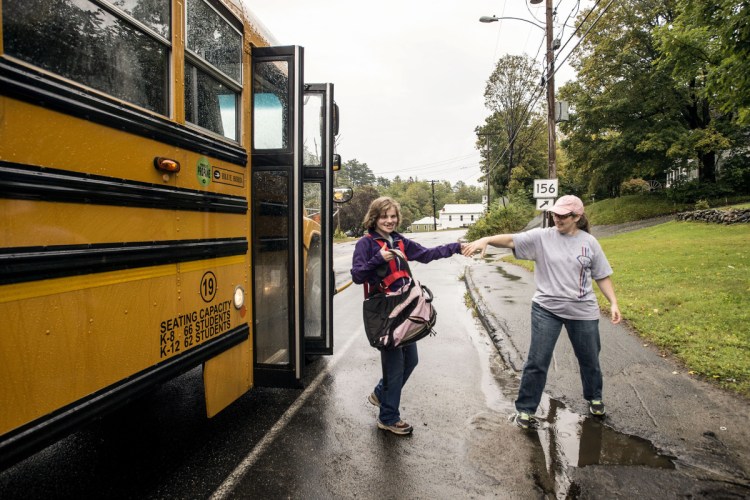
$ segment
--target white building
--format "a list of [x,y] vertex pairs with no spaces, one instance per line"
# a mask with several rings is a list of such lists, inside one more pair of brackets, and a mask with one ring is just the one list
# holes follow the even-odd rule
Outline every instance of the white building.
[[441,224],[436,218],[429,216],[431,217],[424,217],[416,221],[412,222],[409,228],[412,232],[418,232],[431,231],[435,230],[436,225],[437,229],[441,229]]
[[474,224],[483,214],[486,207],[482,204],[447,204],[440,210],[439,221],[439,226],[445,229],[467,227]]

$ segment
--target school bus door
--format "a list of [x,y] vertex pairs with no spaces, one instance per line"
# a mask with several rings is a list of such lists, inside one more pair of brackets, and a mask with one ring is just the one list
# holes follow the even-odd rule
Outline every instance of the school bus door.
[[252,234],[254,297],[254,380],[256,385],[298,386],[303,374],[305,354],[333,354],[332,306],[334,290],[332,263],[332,183],[334,138],[338,127],[338,111],[333,99],[333,84],[303,84],[303,48],[292,46],[253,48]]
[[305,353],[330,355],[333,351],[333,329],[332,302],[335,287],[332,263],[333,224],[332,213],[332,187],[334,138],[338,127],[338,114],[333,97],[333,84],[306,84],[304,92],[303,157],[302,179],[303,183],[303,243],[305,250],[303,254],[304,308],[303,312]]

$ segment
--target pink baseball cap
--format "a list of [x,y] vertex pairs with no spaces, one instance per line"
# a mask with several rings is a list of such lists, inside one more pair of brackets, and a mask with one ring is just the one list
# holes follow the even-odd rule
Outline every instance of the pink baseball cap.
[[570,213],[577,215],[582,215],[584,212],[584,205],[579,197],[572,195],[565,195],[558,199],[550,210],[559,215],[566,215]]

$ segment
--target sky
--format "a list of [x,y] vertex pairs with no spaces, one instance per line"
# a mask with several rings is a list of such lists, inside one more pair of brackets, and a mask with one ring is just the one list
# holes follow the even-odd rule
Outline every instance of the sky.
[[[483,124],[489,113],[485,107],[483,95],[486,83],[498,59],[506,55],[528,55],[538,61],[539,69],[543,70],[546,47],[544,39],[545,4],[532,5],[523,0],[383,0],[376,2],[349,0],[245,0],[246,4],[281,45],[299,45],[304,47],[305,81],[309,83],[333,82],[335,100],[340,108],[340,131],[337,150],[344,162],[354,159],[367,164],[376,177],[445,181],[480,185],[480,153],[475,147],[475,128]],[[560,38],[563,45],[571,37],[578,0],[554,0],[557,11],[553,38]],[[557,64],[556,86],[574,78],[574,72],[567,63]],[[483,15],[519,17],[530,22],[509,19],[487,24],[478,22]],[[565,57],[576,42],[572,40],[557,58]],[[570,13],[568,27],[561,26]]]

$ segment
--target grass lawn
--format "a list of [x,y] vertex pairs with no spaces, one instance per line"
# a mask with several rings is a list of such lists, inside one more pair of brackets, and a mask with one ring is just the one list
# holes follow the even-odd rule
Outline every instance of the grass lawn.
[[[728,226],[693,222],[670,222],[664,224],[599,240],[614,270],[613,279],[623,317],[643,338],[684,362],[691,374],[713,380],[723,387],[750,398],[750,225],[742,224]],[[608,303],[595,287],[601,305]]]

